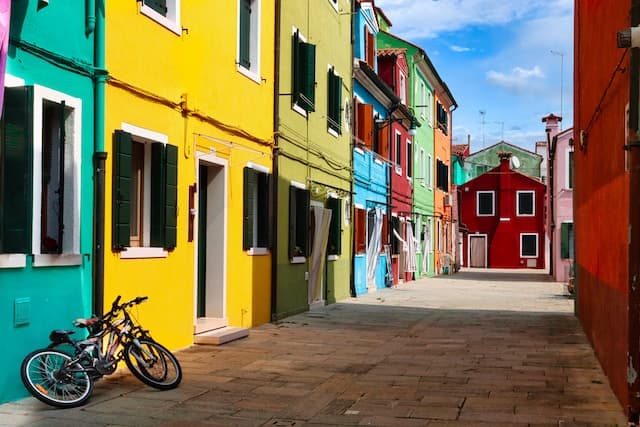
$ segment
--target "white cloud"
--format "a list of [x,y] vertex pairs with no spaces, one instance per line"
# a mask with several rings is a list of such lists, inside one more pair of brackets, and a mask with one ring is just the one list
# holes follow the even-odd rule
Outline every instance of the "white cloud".
[[516,91],[522,91],[530,87],[534,79],[540,79],[544,78],[544,74],[539,66],[537,65],[530,69],[527,69],[520,67],[513,68],[510,73],[506,74],[492,70],[486,73],[487,80],[493,85]]
[[461,52],[459,53],[471,51],[472,49],[468,47],[464,47],[456,45],[452,45],[451,44],[450,49],[455,52]]

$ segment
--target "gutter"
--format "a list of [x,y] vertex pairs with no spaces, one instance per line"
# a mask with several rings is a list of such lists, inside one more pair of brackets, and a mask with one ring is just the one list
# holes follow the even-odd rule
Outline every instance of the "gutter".
[[272,170],[271,191],[272,203],[270,215],[272,235],[271,242],[271,321],[277,320],[277,301],[278,257],[278,216],[276,213],[278,210],[278,178],[279,148],[278,141],[280,136],[278,132],[279,130],[279,78],[280,52],[281,8],[281,0],[275,0],[274,51],[274,97],[273,120],[274,146],[272,154]]

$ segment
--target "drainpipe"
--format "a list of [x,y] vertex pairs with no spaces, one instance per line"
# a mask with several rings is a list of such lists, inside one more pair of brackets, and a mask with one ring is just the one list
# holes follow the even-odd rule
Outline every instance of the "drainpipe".
[[85,34],[88,36],[94,32],[96,23],[95,10],[95,0],[86,0],[86,25]]
[[278,164],[279,150],[278,146],[279,130],[279,88],[280,90],[279,79],[280,49],[279,50],[280,38],[281,20],[280,16],[281,12],[281,0],[275,0],[274,57],[274,113],[273,120],[274,148],[272,154],[272,175],[271,186],[272,198],[271,221],[272,226],[271,269],[271,321],[277,320],[277,282],[278,276],[277,272],[278,262],[278,215],[275,214],[278,210]]
[[[352,178],[350,181],[350,192],[349,196],[350,204],[349,203],[350,211],[349,216],[351,219],[351,225],[350,229],[352,249],[351,256],[350,285],[350,293],[351,297],[356,297],[355,280],[355,255],[356,251],[355,238],[355,230],[353,214],[354,174],[354,149],[355,147],[353,135],[353,120],[349,125],[351,132],[351,151],[350,155],[351,159],[350,167],[352,172]],[[355,58],[355,22],[356,2],[351,2],[351,16],[350,20],[351,26],[351,63],[352,73],[351,80],[353,93],[353,58]],[[353,106],[353,96],[349,104]],[[354,114],[350,114],[349,117],[352,118]]]
[[554,274],[554,262],[553,251],[555,226],[554,211],[554,174],[555,152],[555,145],[557,140],[557,136],[554,136],[551,140],[550,135],[551,129],[547,128],[546,130],[547,142],[549,153],[549,164],[548,168],[549,184],[549,192],[548,196],[549,202],[549,218],[550,220],[549,225],[550,231],[549,236],[550,242],[549,273],[553,278]]
[[[104,133],[105,127],[105,84],[107,76],[105,65],[105,0],[95,0],[94,16],[87,15],[87,31],[91,30],[94,34],[94,66],[95,70],[94,85],[94,212],[93,282],[93,313],[100,316],[103,312],[104,301],[105,215],[105,168],[107,156],[105,149]],[[88,0],[88,4],[93,4],[93,0]]]

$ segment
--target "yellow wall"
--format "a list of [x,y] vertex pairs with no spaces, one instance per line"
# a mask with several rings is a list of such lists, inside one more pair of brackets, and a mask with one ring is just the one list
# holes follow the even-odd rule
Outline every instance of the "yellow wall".
[[[273,121],[273,64],[274,0],[261,0],[260,78],[253,80],[239,73],[236,66],[237,2],[183,1],[180,25],[185,29],[180,36],[139,12],[140,3],[110,2],[106,9],[107,67],[111,79],[107,86],[105,135],[107,152],[106,207],[105,305],[107,309],[115,295],[122,294],[124,299],[147,294],[151,299],[140,307],[140,320],[158,340],[171,348],[185,347],[193,342],[196,246],[187,240],[189,186],[197,180],[197,152],[215,153],[228,162],[227,301],[227,313],[230,325],[253,326],[270,320],[270,255],[248,256],[242,248],[243,169],[249,161],[271,169],[271,148]],[[178,213],[177,246],[166,259],[120,259],[120,255],[111,251],[112,149],[113,132],[124,122],[167,135],[170,144],[178,145]],[[201,134],[224,142],[218,143],[194,134]]]

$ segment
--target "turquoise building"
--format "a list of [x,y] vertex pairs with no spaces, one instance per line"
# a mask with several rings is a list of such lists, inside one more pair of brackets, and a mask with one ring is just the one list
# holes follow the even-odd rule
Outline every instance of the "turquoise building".
[[11,2],[10,37],[4,87],[4,106],[0,128],[0,335],[5,343],[10,343],[0,354],[0,403],[27,395],[19,376],[21,360],[31,351],[47,345],[51,329],[70,328],[72,319],[92,314],[93,230],[94,91],[97,74],[94,67],[94,44],[104,8],[102,0],[78,0],[58,1],[25,0]]

